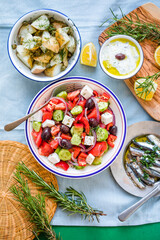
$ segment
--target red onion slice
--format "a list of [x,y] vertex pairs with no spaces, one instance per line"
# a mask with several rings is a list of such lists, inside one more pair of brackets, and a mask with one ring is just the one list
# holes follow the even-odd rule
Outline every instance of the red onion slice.
[[115,125],[116,124],[115,115],[113,111],[109,106],[108,109],[109,110],[112,112],[113,116],[113,125]]
[[99,124],[100,116],[98,104],[95,98],[93,97],[90,98],[94,101],[97,113],[97,120]]
[[59,132],[56,138],[58,139],[58,142],[61,147],[62,147],[61,144],[61,138],[62,140],[61,136],[61,132]]
[[[84,145],[80,144],[79,145],[84,151],[86,149]],[[81,151],[82,151],[82,150],[81,149]]]
[[87,112],[88,108],[85,108],[85,112],[84,113],[85,117],[87,120],[88,121],[89,121],[87,116]]
[[94,141],[94,145],[92,145],[88,148],[84,150],[83,149],[80,151],[85,152],[89,152],[93,147],[94,149],[95,144],[96,146],[97,137],[96,133],[93,129],[92,132],[92,133],[95,140]]
[[77,160],[78,159],[74,158],[73,154],[74,156],[74,152],[72,152],[71,156],[72,162],[73,160],[76,164]]
[[66,102],[63,98],[57,97],[52,97],[64,103],[66,108],[65,113],[66,114],[68,110],[67,103]]

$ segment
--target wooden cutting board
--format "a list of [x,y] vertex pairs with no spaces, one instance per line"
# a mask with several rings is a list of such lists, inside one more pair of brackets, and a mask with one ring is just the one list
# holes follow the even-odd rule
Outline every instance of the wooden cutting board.
[[[28,221],[27,215],[25,211],[21,209],[20,204],[14,199],[14,195],[9,190],[12,185],[18,184],[14,178],[14,173],[17,165],[19,161],[23,161],[29,169],[33,169],[36,172],[48,183],[52,182],[52,183],[58,191],[58,185],[56,177],[51,173],[44,169],[34,158],[26,145],[13,141],[0,141],[0,240],[31,240],[35,238],[33,233],[34,225]],[[48,214],[50,222],[56,210],[57,205],[55,201],[50,198],[46,198],[46,210]],[[39,191],[38,187],[32,182],[28,179],[28,184],[31,190],[31,194],[34,195],[38,193]]]
[[[149,115],[153,118],[158,121],[160,121],[160,77],[158,81],[157,79],[158,87],[158,88],[152,100],[147,102],[137,97],[134,91],[134,82],[137,77],[144,77],[149,75],[153,75],[155,73],[160,71],[160,68],[157,67],[154,58],[154,52],[158,45],[158,43],[150,41],[151,40],[144,40],[143,42],[139,42],[143,50],[144,54],[144,62],[142,67],[138,73],[133,77],[129,79],[124,80],[125,83],[131,91],[141,105]],[[160,25],[160,8],[155,5],[152,3],[147,3],[137,8],[128,14],[127,17],[130,13],[134,21],[136,18],[136,14],[138,15],[139,19],[144,21],[147,22],[155,23]],[[99,37],[99,44],[101,45],[105,42],[107,38],[107,33],[106,35],[105,31],[110,29],[108,28],[103,31]]]

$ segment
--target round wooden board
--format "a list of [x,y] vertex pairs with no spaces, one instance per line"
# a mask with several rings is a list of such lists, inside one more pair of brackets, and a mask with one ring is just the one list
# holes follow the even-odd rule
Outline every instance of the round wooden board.
[[[129,193],[138,197],[143,197],[151,191],[152,191],[155,186],[146,186],[146,188],[142,190],[135,186],[130,178],[127,174],[124,168],[124,155],[126,148],[133,138],[143,135],[152,134],[160,136],[160,124],[159,122],[151,121],[141,121],[143,122],[138,122],[131,125],[127,128],[127,134],[125,142],[121,151],[116,160],[115,160],[111,166],[111,171],[114,178],[119,185],[121,187],[126,191]],[[160,194],[156,195],[159,196]]]
[[[56,177],[51,173],[46,170],[37,163],[34,158],[31,154],[27,146],[21,143],[16,142],[12,141],[0,141],[0,240],[29,240],[34,239],[34,235],[32,232],[34,225],[30,223],[27,219],[27,215],[25,211],[21,209],[19,203],[13,199],[14,195],[10,192],[9,188],[16,183],[14,176],[14,172],[18,162],[23,161],[26,165],[28,167],[36,172],[47,182],[52,182],[58,191],[58,183]],[[52,199],[46,198],[46,209],[49,216],[49,220],[51,220],[56,210],[57,204]],[[38,189],[35,184],[30,181],[28,181],[29,186],[31,190],[31,194],[35,195],[38,193]]]

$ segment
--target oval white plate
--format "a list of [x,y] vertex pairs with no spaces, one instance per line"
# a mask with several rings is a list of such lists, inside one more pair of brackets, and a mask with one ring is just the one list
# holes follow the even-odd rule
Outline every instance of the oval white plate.
[[143,190],[140,189],[134,185],[132,181],[126,173],[124,166],[123,159],[126,148],[130,141],[134,138],[141,135],[150,134],[160,135],[160,124],[159,122],[151,121],[142,121],[144,122],[140,122],[130,125],[127,129],[127,134],[125,142],[119,155],[112,165],[111,166],[111,171],[117,183],[126,191],[131,194],[139,197],[143,197],[144,196],[151,191],[156,186],[148,186]]

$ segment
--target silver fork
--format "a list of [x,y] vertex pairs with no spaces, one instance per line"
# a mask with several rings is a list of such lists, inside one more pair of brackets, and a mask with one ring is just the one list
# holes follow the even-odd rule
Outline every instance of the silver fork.
[[37,112],[42,109],[45,105],[47,105],[52,97],[57,95],[60,91],[65,91],[69,92],[79,89],[80,89],[84,86],[80,83],[76,83],[78,82],[74,83],[62,84],[60,86],[54,89],[53,90],[50,97],[48,101],[47,101],[40,107],[33,112],[19,119],[4,126],[4,130],[6,131],[10,131],[14,129],[26,120],[32,116]]

